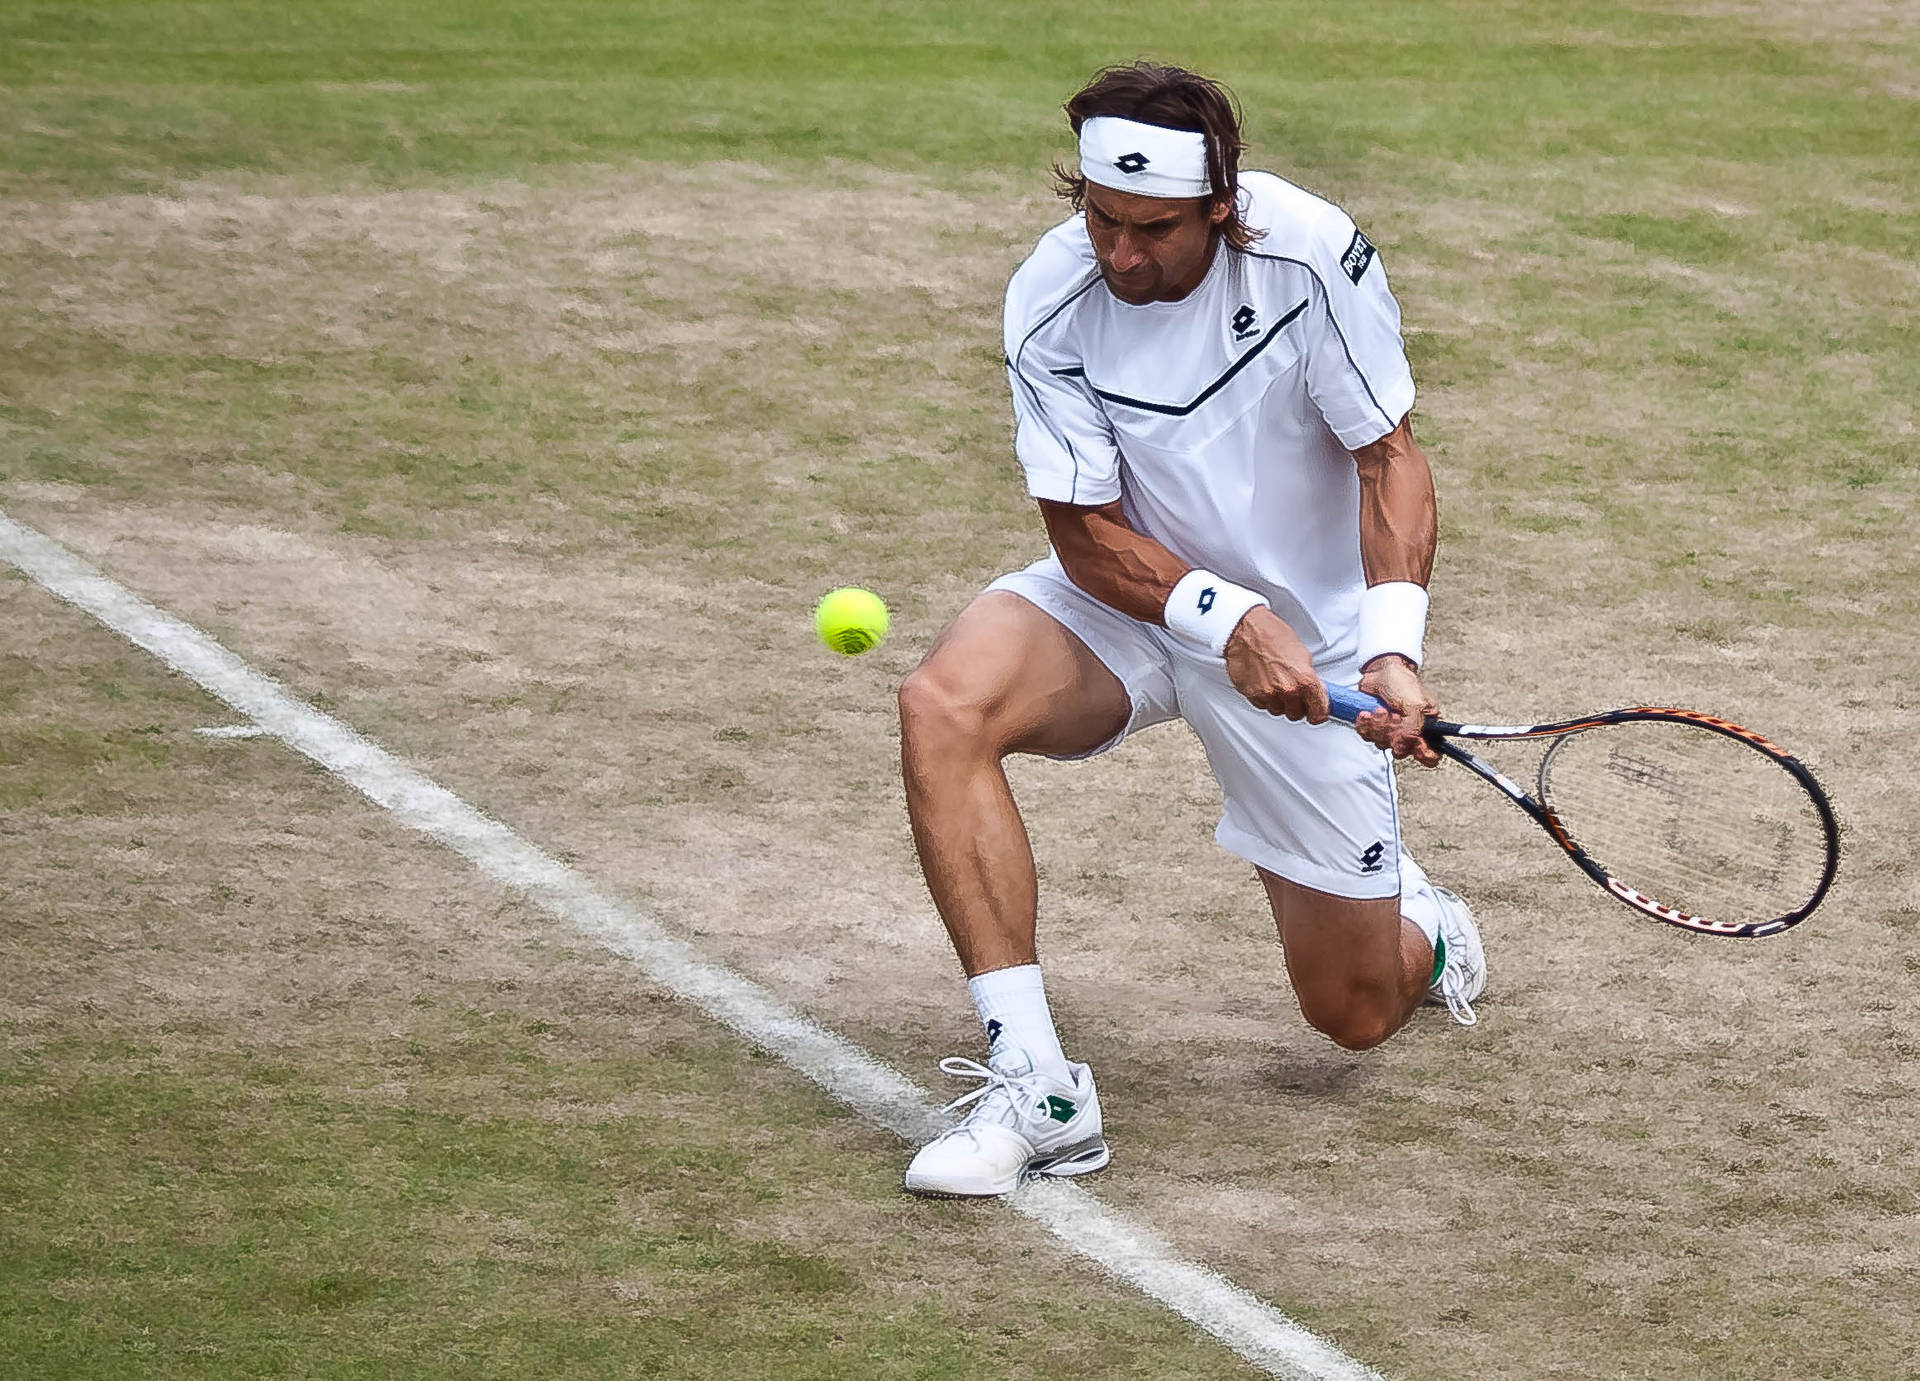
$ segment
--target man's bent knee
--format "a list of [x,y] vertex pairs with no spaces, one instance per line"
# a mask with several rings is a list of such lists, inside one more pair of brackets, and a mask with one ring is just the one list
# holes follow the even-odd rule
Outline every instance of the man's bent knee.
[[1091,750],[1122,731],[1133,709],[1124,685],[1077,636],[1043,610],[1011,592],[991,590],[977,599],[944,631],[920,666],[900,685],[899,696],[904,751],[909,763],[1003,757],[1015,751],[1067,756]]
[[902,682],[898,694],[903,749],[909,756],[932,755],[947,757],[957,753],[975,753],[998,756],[1003,748],[993,733],[985,699],[948,680],[933,663],[923,663]]
[[1309,1024],[1347,1050],[1363,1051],[1379,1045],[1396,1033],[1404,1023],[1407,1014],[1401,1010],[1397,994],[1388,989],[1357,985],[1347,989],[1340,1000],[1302,998],[1302,1010]]

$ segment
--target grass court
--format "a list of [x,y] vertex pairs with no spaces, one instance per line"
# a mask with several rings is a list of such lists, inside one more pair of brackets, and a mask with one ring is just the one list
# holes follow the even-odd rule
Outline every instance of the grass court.
[[[937,1059],[979,1044],[958,972],[919,879],[899,793],[891,689],[976,588],[1044,547],[1012,458],[999,337],[1000,289],[1030,243],[1061,215],[1043,174],[1072,149],[1058,104],[1099,64],[1149,54],[1221,77],[1246,106],[1248,159],[1340,202],[1378,245],[1402,306],[1443,513],[1428,680],[1452,715],[1504,722],[1629,703],[1697,704],[1793,745],[1829,785],[1849,832],[1839,888],[1812,922],[1776,940],[1728,944],[1649,925],[1598,894],[1494,796],[1447,772],[1402,778],[1413,847],[1481,916],[1493,976],[1477,1029],[1429,1012],[1381,1051],[1348,1056],[1301,1023],[1250,871],[1210,843],[1218,802],[1196,745],[1174,727],[1085,766],[1013,765],[1042,869],[1042,954],[1069,1049],[1098,1068],[1115,1158],[1093,1191],[1389,1377],[1902,1378],[1920,1369],[1920,1197],[1914,1179],[1920,895],[1908,827],[1920,808],[1906,747],[1920,729],[1920,442],[1920,15],[1902,2],[1017,4],[205,3],[15,4],[0,8],[0,510],[52,536],[794,1006],[938,1090]],[[29,1377],[1227,1377],[1253,1374],[1235,1355],[994,1205],[914,1202],[896,1189],[908,1149],[270,740],[207,737],[231,712],[8,568],[0,606],[0,1372]],[[812,641],[812,602],[837,584],[869,585],[894,606],[893,636],[855,662]]]

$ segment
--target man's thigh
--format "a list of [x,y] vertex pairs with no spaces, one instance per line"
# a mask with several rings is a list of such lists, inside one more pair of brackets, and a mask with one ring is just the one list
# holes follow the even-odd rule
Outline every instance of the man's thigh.
[[1296,884],[1262,869],[1260,873],[1278,928],[1290,975],[1304,1005],[1341,1004],[1357,988],[1398,989],[1402,968],[1402,920],[1398,898],[1360,899],[1335,896]]
[[1006,751],[1080,759],[1106,750],[1137,729],[1177,717],[1178,704],[1171,661],[1152,630],[1078,589],[1052,556],[999,578],[939,636],[916,675],[928,677],[949,703],[971,705]]
[[938,637],[914,675],[937,687],[944,702],[980,715],[984,728],[1005,751],[1070,757],[1090,753],[1124,732],[1133,711],[1126,685],[1080,638],[1038,606],[1009,591],[989,589],[968,605]]

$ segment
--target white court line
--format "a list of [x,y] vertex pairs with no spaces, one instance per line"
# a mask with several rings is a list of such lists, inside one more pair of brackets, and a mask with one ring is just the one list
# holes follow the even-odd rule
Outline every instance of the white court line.
[[[928,1092],[842,1037],[783,1006],[772,993],[674,938],[630,906],[604,896],[585,878],[336,720],[300,700],[198,630],[142,600],[48,538],[0,514],[0,555],[54,595],[85,611],[392,813],[403,823],[452,849],[501,884],[523,890],[540,907],[637,962],[646,976],[799,1071],[864,1118],[914,1144],[946,1125]],[[1383,1381],[1378,1374],[1221,1275],[1182,1259],[1145,1227],[1070,1182],[1034,1181],[1006,1198],[1011,1207],[1043,1225],[1069,1247],[1190,1321],[1268,1374],[1303,1381]]]

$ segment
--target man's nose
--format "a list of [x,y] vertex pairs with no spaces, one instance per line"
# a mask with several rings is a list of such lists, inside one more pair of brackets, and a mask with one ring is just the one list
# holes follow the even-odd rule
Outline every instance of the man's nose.
[[1123,232],[1116,236],[1110,258],[1110,265],[1115,272],[1126,273],[1141,266],[1145,261],[1146,257],[1140,245]]

